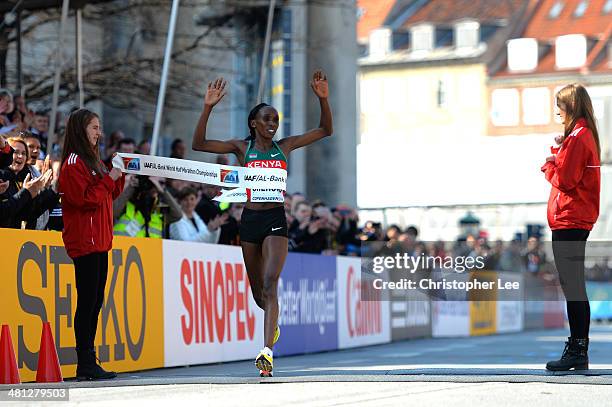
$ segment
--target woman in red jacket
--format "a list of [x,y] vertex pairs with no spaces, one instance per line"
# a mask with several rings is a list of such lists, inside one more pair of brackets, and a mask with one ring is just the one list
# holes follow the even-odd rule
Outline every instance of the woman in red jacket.
[[76,374],[78,380],[87,380],[108,379],[116,376],[115,372],[107,372],[97,364],[94,343],[98,322],[98,317],[103,301],[108,269],[108,253],[112,245],[113,214],[112,209],[112,202],[123,190],[124,178],[120,170],[115,168],[109,170],[99,158],[99,141],[102,136],[99,118],[95,113],[85,109],[80,109],[71,114],[67,123],[59,182],[59,186],[62,202],[64,227],[62,235],[65,247],[74,264],[77,295],[77,303],[74,326],[78,362]]
[[586,291],[584,264],[586,241],[598,217],[599,211],[600,181],[600,145],[591,100],[585,88],[581,85],[571,84],[560,90],[556,96],[558,114],[565,128],[560,149],[556,154],[549,157],[541,169],[552,186],[547,208],[548,222],[552,232],[552,246],[556,265],[567,304],[567,311],[571,335],[566,343],[561,359],[547,363],[546,368],[553,371],[588,369],[588,356],[590,309]]

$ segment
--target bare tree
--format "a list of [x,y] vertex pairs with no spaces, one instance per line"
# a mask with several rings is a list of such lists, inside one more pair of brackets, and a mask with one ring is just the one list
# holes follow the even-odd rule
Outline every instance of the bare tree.
[[[134,48],[135,36],[147,37],[152,49],[162,49],[166,34],[166,26],[159,27],[152,14],[169,15],[170,0],[129,0],[84,6],[83,17],[87,24],[105,26],[112,20],[130,22],[137,27],[129,41],[128,48],[101,53],[87,52],[84,58],[83,75],[86,102],[94,100],[102,100],[112,106],[129,109],[144,104],[155,104],[164,52],[154,52],[150,55],[143,55]],[[212,49],[221,52],[235,52],[235,40],[224,43],[222,47],[213,44],[218,32],[230,19],[222,18],[206,26],[197,27],[191,35],[180,34],[176,36],[182,45],[174,48],[173,56],[173,71],[188,72],[190,75],[170,75],[168,90],[176,96],[167,99],[168,107],[184,108],[189,106],[189,99],[202,96],[203,79],[211,76],[212,72],[219,73],[219,68],[213,65],[197,63],[189,56],[205,49]],[[25,95],[29,102],[48,102],[53,88],[53,70],[24,66]],[[50,9],[40,12],[24,12],[22,19],[22,40],[25,46],[30,41],[40,41],[41,37],[36,35],[44,26],[57,25],[60,18],[60,10]],[[67,61],[61,72],[60,104],[74,100],[76,90],[76,73],[73,61]],[[16,41],[15,35],[6,26],[0,37],[0,62],[5,69],[7,49]],[[197,8],[202,1],[183,0],[180,8]],[[9,76],[15,68],[9,63]],[[49,61],[45,61],[46,66],[53,66]],[[54,38],[48,38],[51,44]]]
[[[137,37],[147,38],[149,43],[158,44],[160,51],[166,36],[166,25],[159,26],[155,16],[168,16],[172,0],[117,0],[104,3],[86,5],[83,9],[83,19],[88,24],[100,27],[106,27],[113,21],[135,26],[127,48],[107,53],[86,53],[84,58],[83,75],[86,102],[99,99],[114,107],[128,109],[145,104],[155,105],[164,52],[158,52],[151,55],[142,55],[135,45]],[[233,72],[220,72],[218,65],[198,63],[192,55],[203,50],[212,50],[220,52],[232,52],[251,51],[259,46],[259,32],[265,22],[265,10],[270,0],[215,0],[207,2],[200,0],[181,0],[181,9],[191,8],[194,15],[208,11],[205,25],[197,26],[194,33],[176,35],[180,43],[173,53],[173,74],[169,76],[168,93],[175,96],[166,99],[169,108],[189,108],[194,97],[201,97],[205,79],[220,73],[229,75]],[[25,95],[29,102],[48,102],[53,88],[53,73],[51,69],[35,69],[25,66],[23,75]],[[32,12],[24,11],[22,15],[22,37],[25,45],[30,41],[40,41],[39,30],[45,26],[57,25],[60,18],[60,9],[49,9],[42,11]],[[73,61],[67,61],[61,72],[60,104],[74,100],[76,91],[76,74]],[[4,31],[4,37],[0,34],[0,74],[5,66],[6,51],[16,39],[14,32]],[[326,0],[287,0],[283,4],[314,4],[335,7],[347,7],[352,1]],[[221,29],[240,15],[242,31],[241,39],[229,36]],[[46,60],[46,66],[53,66],[51,60]],[[55,38],[48,38],[50,45]]]

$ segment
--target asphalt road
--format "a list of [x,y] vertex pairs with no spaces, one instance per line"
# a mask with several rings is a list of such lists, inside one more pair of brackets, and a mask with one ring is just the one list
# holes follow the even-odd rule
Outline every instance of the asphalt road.
[[593,326],[591,331],[590,370],[581,372],[553,373],[544,370],[545,361],[559,357],[568,330],[529,331],[520,333],[468,338],[420,339],[369,347],[275,359],[275,378],[260,378],[251,360],[240,362],[154,370],[120,374],[117,380],[101,382],[67,382],[51,385],[25,384],[21,387],[51,387],[70,388],[70,402],[85,405],[130,405],[135,401],[166,405],[174,401],[203,405],[252,405],[254,398],[265,398],[254,404],[277,405],[393,405],[408,403],[437,405],[448,402],[454,405],[514,405],[524,402],[558,406],[569,405],[612,405],[612,382],[612,326]]

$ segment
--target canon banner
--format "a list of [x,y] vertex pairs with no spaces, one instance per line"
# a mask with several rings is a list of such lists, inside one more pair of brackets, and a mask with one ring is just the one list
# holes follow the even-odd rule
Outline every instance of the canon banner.
[[[339,348],[347,348],[389,342],[391,338],[390,331],[390,301],[385,297],[386,293],[380,290],[375,290],[371,284],[362,285],[361,274],[361,259],[352,257],[337,257],[336,263],[338,287],[338,340]],[[368,298],[362,298],[366,293]]]

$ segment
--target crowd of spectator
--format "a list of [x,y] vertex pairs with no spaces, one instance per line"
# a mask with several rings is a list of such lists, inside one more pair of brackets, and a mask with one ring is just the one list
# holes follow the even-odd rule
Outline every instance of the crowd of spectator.
[[49,120],[45,112],[34,111],[26,107],[24,97],[14,97],[8,90],[0,89],[0,227],[8,228],[39,229],[49,229],[62,230],[61,214],[58,210],[59,204],[59,195],[57,191],[57,177],[58,165],[45,155]]
[[[346,205],[331,207],[319,200],[310,201],[301,193],[286,193],[284,205],[288,225],[289,251],[318,254],[359,256],[371,249],[370,243],[383,244],[376,249],[389,253],[404,252],[417,256],[421,254],[443,257],[447,254],[476,257],[483,256],[488,270],[525,272],[545,277],[553,273],[552,259],[548,259],[539,237],[531,236],[525,243],[517,239],[507,243],[500,241],[490,242],[485,233],[462,236],[455,242],[424,242],[419,240],[417,227],[412,226],[402,229],[397,224],[384,228],[379,222],[365,221],[362,227],[356,210]],[[29,110],[23,97],[12,95],[8,90],[0,89],[0,227],[43,230],[62,230],[61,202],[57,186],[60,167],[61,138],[62,129],[59,125],[57,143],[49,145],[49,112]],[[239,226],[244,203],[220,203],[212,199],[220,193],[220,187],[177,180],[127,174],[124,192],[114,201],[114,235],[170,239],[231,245],[240,245]],[[148,139],[137,141],[117,129],[100,142],[101,158],[109,167],[114,153],[129,153],[150,154],[151,145]],[[606,261],[587,269],[587,277],[598,280],[612,279],[612,270]],[[184,159],[187,148],[181,138],[172,141],[170,157]],[[215,161],[220,164],[230,164],[227,156],[219,155]]]

